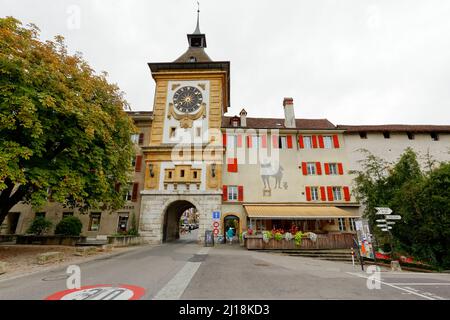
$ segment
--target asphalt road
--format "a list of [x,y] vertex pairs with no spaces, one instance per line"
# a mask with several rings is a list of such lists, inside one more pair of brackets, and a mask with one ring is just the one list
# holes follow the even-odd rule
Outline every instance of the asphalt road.
[[[377,278],[368,280],[373,274],[366,273],[348,263],[315,260],[309,258],[293,257],[267,253],[246,251],[238,246],[223,245],[213,248],[205,248],[195,244],[196,235],[194,231],[179,242],[174,243],[144,247],[115,256],[103,258],[81,264],[81,286],[110,285],[129,285],[141,287],[146,290],[141,299],[284,299],[386,299],[390,300],[405,299],[433,300],[450,299],[450,274],[411,273],[407,272],[395,273],[382,271]],[[57,292],[67,290],[66,284],[67,276],[65,267],[37,273],[10,280],[0,280],[0,299],[43,299]],[[373,289],[367,288],[368,281]]]

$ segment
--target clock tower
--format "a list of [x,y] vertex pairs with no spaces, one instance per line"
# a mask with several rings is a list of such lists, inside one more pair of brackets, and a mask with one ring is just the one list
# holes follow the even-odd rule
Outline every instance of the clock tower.
[[189,47],[179,58],[172,62],[148,63],[152,76],[156,84],[153,109],[153,120],[149,145],[143,147],[146,166],[145,187],[141,194],[140,233],[148,243],[159,243],[177,239],[179,235],[179,219],[186,210],[196,212],[199,219],[199,244],[204,240],[205,230],[212,229],[212,213],[221,210],[222,193],[221,164],[223,152],[220,128],[223,115],[229,107],[230,63],[226,61],[213,61],[206,53],[206,36],[200,32],[198,10],[196,30],[187,36]]

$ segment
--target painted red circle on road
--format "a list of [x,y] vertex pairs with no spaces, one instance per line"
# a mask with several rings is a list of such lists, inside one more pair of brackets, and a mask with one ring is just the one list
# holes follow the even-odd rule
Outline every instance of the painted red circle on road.
[[219,221],[218,223],[217,221],[213,223],[214,228],[218,228],[219,226]]
[[[131,285],[124,285],[122,284],[118,285],[100,284],[98,285],[93,285],[80,287],[79,289],[70,289],[62,291],[57,292],[45,298],[44,300],[72,300],[76,298],[77,294],[83,294],[83,292],[88,292],[89,290],[100,289],[104,289],[108,295],[116,291],[121,289],[125,289],[119,296],[123,293],[127,296],[127,300],[137,300],[141,298],[145,293],[145,289],[143,288]],[[82,300],[94,300],[96,299],[88,299]],[[110,290],[109,294],[107,290]],[[97,293],[97,297],[99,296]]]

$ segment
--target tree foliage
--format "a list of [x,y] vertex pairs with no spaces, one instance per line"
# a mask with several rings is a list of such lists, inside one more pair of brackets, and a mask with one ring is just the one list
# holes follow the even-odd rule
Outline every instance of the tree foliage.
[[128,186],[130,165],[134,148],[129,137],[135,130],[131,120],[124,111],[126,103],[118,87],[107,82],[106,73],[98,75],[79,54],[72,55],[68,53],[62,37],[57,36],[54,41],[39,41],[39,28],[33,25],[24,27],[16,18],[0,18],[0,225],[10,208],[20,201],[30,203],[37,208],[45,204],[50,198],[72,208],[78,207],[83,213],[91,208],[117,209],[123,206],[124,187],[119,191],[116,185]]
[[69,216],[64,218],[56,225],[55,230],[55,235],[75,236],[79,236],[82,230],[82,224],[81,220],[77,217],[73,216]]
[[356,172],[355,185],[355,192],[359,200],[364,206],[364,215],[369,221],[372,231],[381,242],[388,241],[385,234],[377,228],[375,220],[381,217],[375,215],[375,207],[390,207],[397,214],[402,216],[402,220],[398,221],[393,227],[392,232],[395,247],[400,250],[417,258],[428,262],[439,267],[450,268],[450,163],[442,163],[438,166],[429,166],[429,161],[426,161],[426,170],[422,171],[415,152],[408,147],[396,163],[391,165],[369,153],[362,162],[362,170]]

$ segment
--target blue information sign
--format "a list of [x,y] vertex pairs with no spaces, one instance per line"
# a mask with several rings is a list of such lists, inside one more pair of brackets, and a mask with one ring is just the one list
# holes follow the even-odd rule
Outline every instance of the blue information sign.
[[213,211],[213,219],[220,219],[220,211]]

